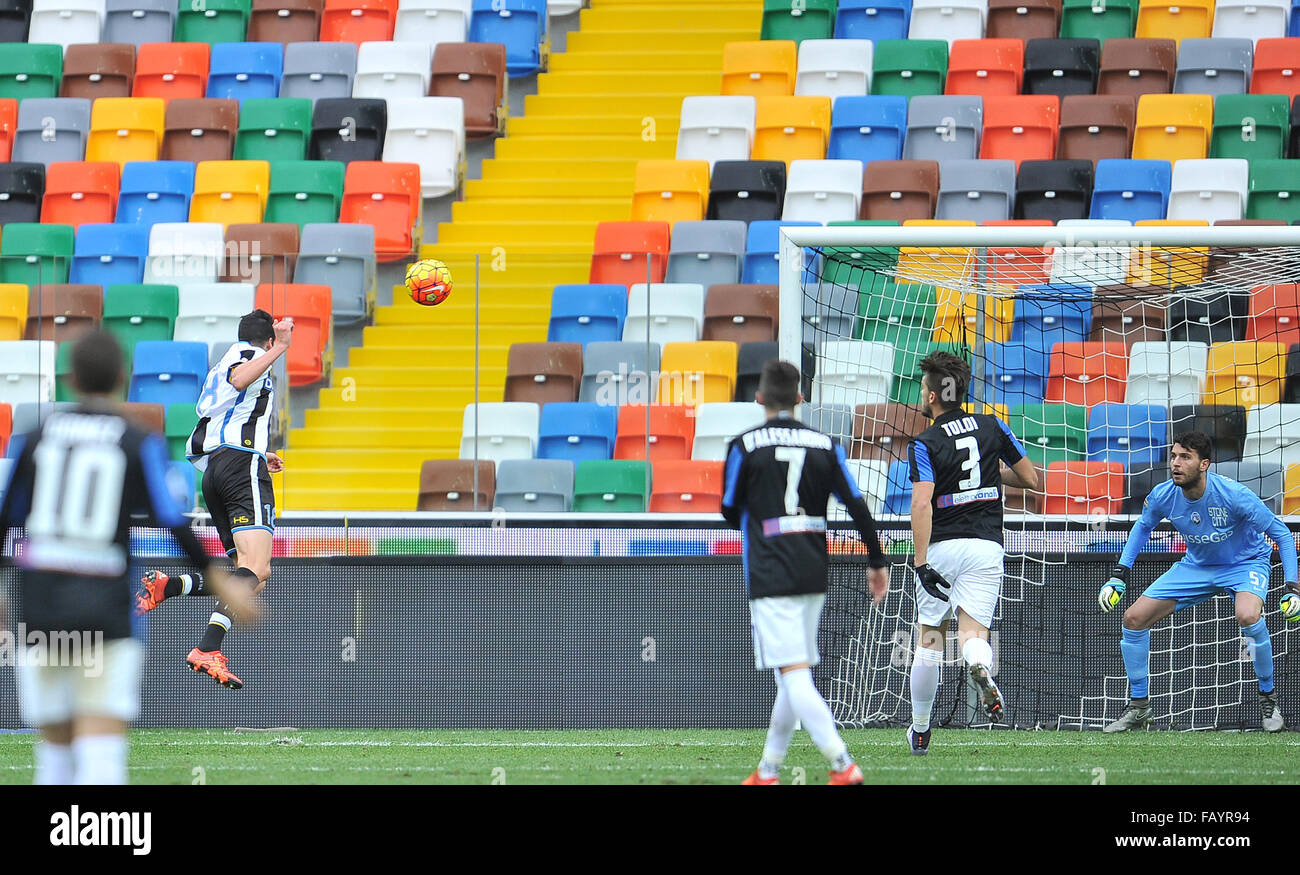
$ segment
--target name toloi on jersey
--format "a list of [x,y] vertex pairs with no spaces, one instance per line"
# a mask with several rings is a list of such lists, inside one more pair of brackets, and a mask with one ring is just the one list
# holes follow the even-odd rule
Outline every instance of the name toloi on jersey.
[[201,471],[206,465],[206,456],[224,447],[265,455],[268,447],[271,415],[273,410],[274,382],[269,371],[259,380],[240,392],[230,381],[231,372],[241,364],[264,356],[266,351],[247,343],[241,342],[233,344],[208,374],[196,410],[200,418],[187,444],[187,455]]

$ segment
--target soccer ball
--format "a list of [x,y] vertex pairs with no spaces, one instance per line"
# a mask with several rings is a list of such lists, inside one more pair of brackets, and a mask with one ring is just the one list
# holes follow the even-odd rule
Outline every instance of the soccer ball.
[[413,301],[421,305],[432,306],[442,303],[449,295],[452,289],[452,277],[449,269],[443,262],[432,259],[424,259],[410,265],[405,275],[405,284]]

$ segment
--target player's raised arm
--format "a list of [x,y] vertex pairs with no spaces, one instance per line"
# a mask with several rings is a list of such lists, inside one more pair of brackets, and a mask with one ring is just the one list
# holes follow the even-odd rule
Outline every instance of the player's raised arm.
[[1155,528],[1165,517],[1165,513],[1158,501],[1149,496],[1144,502],[1142,514],[1131,530],[1118,564],[1112,568],[1108,580],[1099,591],[1098,602],[1103,612],[1109,612],[1122,600],[1133,564]]
[[[231,385],[238,391],[242,392],[263,376],[279,357],[286,353],[290,346],[293,328],[293,321],[287,318],[273,324],[274,342],[266,353],[233,366],[229,370],[228,379]],[[269,320],[269,316],[264,317]]]

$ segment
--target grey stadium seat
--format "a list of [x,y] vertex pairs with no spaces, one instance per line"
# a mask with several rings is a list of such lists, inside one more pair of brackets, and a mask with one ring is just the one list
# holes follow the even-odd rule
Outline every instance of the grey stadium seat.
[[857,290],[838,285],[823,285],[819,288],[809,289],[802,298],[803,320],[803,343],[819,347],[823,341],[832,340],[851,339],[859,308],[859,294]]
[[324,98],[348,98],[352,96],[352,83],[355,75],[358,49],[356,44],[345,42],[304,42],[288,44],[285,50],[279,97]]
[[657,397],[658,372],[660,368],[661,350],[658,343],[601,341],[588,343],[583,352],[583,373],[579,401],[587,402],[623,404],[632,403],[652,403]]
[[103,32],[100,42],[130,44],[138,47],[145,43],[167,43],[172,42],[177,3],[166,0],[107,0]]
[[813,406],[809,404],[805,404],[801,413],[801,421],[813,428],[838,439],[848,449],[852,442],[854,406],[835,404]]
[[541,512],[566,512],[572,507],[574,487],[574,463],[569,460],[532,459],[502,460],[497,467],[494,506],[510,512],[536,513]]
[[906,160],[925,160],[974,159],[978,157],[982,126],[983,109],[982,98],[975,96],[946,96],[924,95],[911,98],[909,103],[907,126],[902,158]]
[[43,163],[47,166],[52,162],[79,162],[83,160],[90,126],[91,100],[83,98],[29,98],[20,102],[11,160],[17,162]]
[[747,223],[736,220],[706,220],[702,221],[679,221],[673,226],[667,270],[666,283],[698,283],[706,287],[717,284],[733,284],[739,282],[746,248]]
[[333,317],[336,325],[350,325],[365,321],[368,316],[368,294],[375,282],[376,264],[374,226],[366,224],[338,223],[308,223],[303,227],[294,277],[294,283],[329,285],[332,291]]
[[15,464],[14,460],[6,458],[0,458],[0,502],[4,500],[6,486],[10,480],[10,475]]
[[1180,41],[1173,93],[1218,95],[1227,94],[1245,94],[1249,89],[1249,81],[1253,64],[1253,41],[1249,39],[1225,38],[1190,38]]
[[12,433],[16,435],[26,433],[35,429],[46,419],[55,412],[74,409],[78,406],[77,402],[66,401],[60,402],[21,403],[13,407],[12,424]]
[[1253,491],[1276,513],[1280,514],[1284,489],[1284,470],[1278,463],[1245,461],[1226,461],[1217,463],[1211,469],[1216,473],[1242,483]]
[[940,185],[935,219],[946,220],[999,221],[1011,219],[1016,181],[1016,168],[1013,160],[987,159],[983,160],[948,160],[940,162]]

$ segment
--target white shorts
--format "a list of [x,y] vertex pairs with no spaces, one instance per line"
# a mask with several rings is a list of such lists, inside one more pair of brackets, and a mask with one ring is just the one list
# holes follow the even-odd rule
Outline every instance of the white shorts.
[[941,541],[927,550],[927,561],[953,586],[947,592],[950,601],[945,602],[931,596],[914,577],[918,619],[921,625],[937,627],[952,617],[959,608],[986,628],[990,628],[995,614],[1004,572],[1004,549],[1000,544],[984,539],[956,539]]
[[749,601],[756,669],[775,669],[800,663],[815,665],[820,661],[817,639],[822,609],[826,598],[826,594],[804,594],[800,595],[760,598]]
[[102,716],[132,723],[139,714],[141,697],[142,644],[133,637],[106,641],[94,665],[42,665],[43,658],[39,648],[27,648],[15,671],[21,717],[28,726],[35,727],[63,723],[80,716]]

